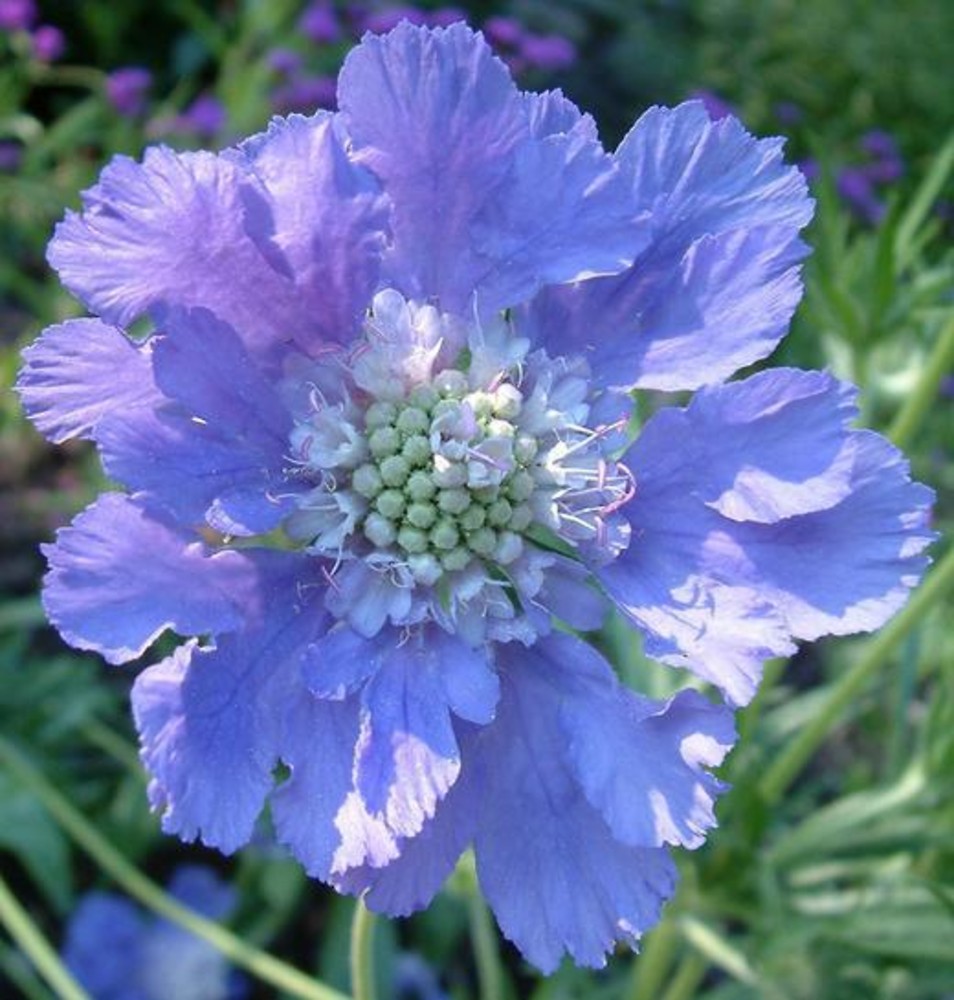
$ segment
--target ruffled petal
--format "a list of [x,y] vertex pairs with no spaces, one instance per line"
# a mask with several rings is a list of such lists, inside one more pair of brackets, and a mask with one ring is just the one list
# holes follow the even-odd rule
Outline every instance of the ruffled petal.
[[118,329],[94,319],[74,319],[48,328],[38,340],[23,352],[24,363],[16,385],[25,411],[42,433],[57,444],[74,437],[87,438],[100,419],[108,413],[134,408],[156,398],[150,363],[150,344],[137,345]]
[[[493,716],[498,693],[497,679],[488,667],[485,650],[474,650],[433,626],[402,641],[393,634],[383,634],[364,654],[375,660],[376,670],[362,692],[362,721],[355,759],[355,785],[371,814],[381,814],[396,836],[409,837],[418,833],[457,778],[460,771],[460,755],[451,717],[458,707],[473,721],[489,721]],[[454,663],[448,676],[446,665]],[[474,676],[472,684],[465,675]]]
[[273,781],[273,771],[283,748],[283,722],[295,700],[308,697],[296,669],[303,649],[327,624],[319,605],[304,607],[314,573],[308,558],[282,553],[257,552],[254,561],[258,573],[257,588],[247,604],[243,631],[218,638],[214,647],[200,647],[193,641],[138,676],[132,691],[133,711],[141,741],[141,757],[150,774],[149,795],[152,807],[161,813],[163,830],[231,853],[248,841]]
[[225,534],[246,535],[268,532],[292,510],[293,496],[303,488],[285,475],[292,418],[273,385],[265,378],[232,328],[204,309],[186,311],[173,310],[163,315],[163,334],[153,338],[154,379],[165,395],[140,407],[113,412],[99,422],[94,433],[107,473],[187,525],[205,522]]
[[651,242],[625,274],[545,291],[518,320],[518,329],[551,351],[583,353],[590,359],[597,382],[608,387],[684,390],[722,381],[738,369],[768,355],[784,334],[802,292],[797,266],[807,251],[797,232],[810,221],[812,206],[801,172],[783,163],[780,140],[754,140],[734,118],[712,122],[701,104],[694,102],[671,109],[653,108],[638,121],[617,151],[616,159],[629,182],[636,207],[651,213]]
[[[331,701],[318,699],[304,690],[289,705],[283,716],[280,737],[281,759],[290,767],[290,775],[271,796],[271,814],[278,840],[290,850],[310,875],[328,882],[342,851],[353,849],[365,854],[391,856],[393,852],[393,839],[386,831],[378,829],[367,815],[349,808],[348,799],[352,795],[354,753],[359,731],[359,706],[357,698]],[[378,839],[382,842],[375,851]]]
[[45,582],[43,598],[48,618],[72,646],[97,651],[113,664],[136,658],[168,627],[183,635],[218,634],[238,628],[256,576],[244,554],[228,551],[213,553],[194,535],[176,528],[154,516],[135,501],[116,493],[106,493],[77,517],[71,525],[59,531],[54,545],[42,546],[50,567]]
[[469,314],[474,305],[485,315],[528,297],[544,283],[615,272],[630,263],[649,238],[627,183],[579,114],[559,94],[531,100],[518,92],[505,68],[480,36],[461,24],[433,32],[404,23],[386,36],[370,37],[348,56],[340,78],[339,103],[359,158],[381,178],[394,203],[394,247],[386,258],[385,275],[409,298],[438,301],[442,309]]
[[898,608],[927,565],[921,552],[932,538],[926,526],[932,492],[909,481],[907,465],[893,446],[875,434],[847,428],[853,413],[853,391],[825,374],[777,370],[699,393],[686,410],[664,409],[653,417],[624,459],[636,478],[636,495],[624,510],[633,528],[629,550],[598,573],[605,587],[624,612],[646,632],[648,654],[689,669],[723,689],[734,703],[745,703],[753,696],[763,660],[794,651],[792,640],[875,629]]
[[116,157],[104,170],[97,185],[85,193],[83,214],[69,213],[57,227],[48,255],[66,287],[106,320],[123,326],[159,305],[203,306],[234,326],[257,352],[271,352],[277,341],[309,328],[307,312],[296,298],[293,284],[271,266],[250,234],[252,223],[247,219],[244,204],[254,179],[234,161],[204,152],[177,154],[164,147],[147,148],[141,165],[127,157]]
[[246,209],[260,221],[261,230],[269,235],[260,244],[275,269],[293,282],[312,321],[312,334],[301,344],[305,349],[329,342],[348,343],[358,331],[376,285],[388,231],[390,206],[373,174],[350,159],[335,128],[335,116],[322,112],[307,118],[297,115],[273,121],[267,132],[244,142],[239,149],[264,187],[266,198],[254,190],[246,201]]
[[530,649],[501,655],[502,695],[495,722],[480,732],[473,759],[465,762],[478,775],[471,806],[477,813],[474,843],[479,881],[504,934],[545,974],[554,971],[565,952],[578,964],[601,968],[617,940],[635,944],[643,932],[657,921],[662,904],[674,892],[676,872],[665,848],[635,848],[619,842],[597,810],[588,802],[575,774],[560,719],[572,711],[581,687],[586,688],[588,656],[573,651],[571,661],[565,662],[568,645],[547,638]]
[[453,871],[461,855],[472,839],[478,810],[475,806],[470,777],[470,747],[478,731],[465,725],[457,725],[463,763],[462,774],[438,805],[434,815],[413,838],[399,839],[394,846],[394,857],[377,866],[368,863],[352,867],[344,867],[334,875],[332,882],[339,891],[360,895],[370,909],[393,916],[406,916],[427,906]]

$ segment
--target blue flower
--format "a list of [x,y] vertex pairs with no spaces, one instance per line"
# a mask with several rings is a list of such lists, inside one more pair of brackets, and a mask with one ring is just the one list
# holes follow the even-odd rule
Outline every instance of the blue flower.
[[[94,890],[81,898],[68,923],[63,950],[64,963],[94,1000],[238,1000],[246,994],[247,980],[231,968],[223,956],[210,945],[167,920],[151,917],[123,896]],[[235,904],[235,891],[206,867],[182,866],[174,873],[168,889],[171,896],[211,920],[225,919]]]
[[[635,944],[675,888],[671,846],[698,847],[711,826],[720,783],[709,773],[734,741],[731,709],[688,689],[661,703],[626,689],[585,636],[616,610],[640,631],[650,654],[715,685],[733,705],[752,698],[764,659],[793,652],[795,640],[874,629],[898,608],[924,569],[930,491],[910,482],[903,458],[881,437],[853,428],[854,391],[827,374],[781,369],[727,382],[737,370],[769,356],[783,335],[800,295],[801,230],[812,212],[801,173],[783,163],[780,140],[753,140],[731,116],[714,123],[699,102],[646,112],[612,155],[600,147],[594,123],[558,93],[522,94],[482,39],[461,25],[435,30],[405,24],[354,49],[339,78],[339,112],[275,120],[268,131],[218,155],[149,149],[141,163],[118,157],[57,230],[49,254],[63,281],[98,316],[53,326],[29,352],[19,386],[28,413],[54,442],[80,436],[96,442],[107,474],[129,491],[105,493],[47,548],[46,611],[67,641],[118,664],[137,658],[168,628],[188,641],[137,678],[132,697],[153,802],[166,830],[231,852],[245,844],[267,799],[278,837],[312,874],[392,915],[426,906],[468,845],[474,848],[479,882],[504,932],[540,969],[553,970],[563,954],[597,967],[617,940]],[[631,390],[697,391],[689,405],[662,408],[627,446]],[[146,317],[154,331],[142,340],[124,330]]]

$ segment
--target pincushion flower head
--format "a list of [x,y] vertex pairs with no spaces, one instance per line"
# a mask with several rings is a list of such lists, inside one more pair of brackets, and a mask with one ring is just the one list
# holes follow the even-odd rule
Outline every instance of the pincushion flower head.
[[[405,24],[354,49],[339,78],[339,112],[275,120],[268,131],[217,155],[149,149],[141,163],[118,157],[57,230],[49,254],[63,281],[97,316],[51,327],[28,353],[19,391],[36,424],[56,442],[78,435],[96,442],[107,474],[127,490],[105,493],[47,548],[46,611],[67,641],[118,664],[137,658],[169,628],[186,641],[137,677],[132,697],[152,799],[166,830],[231,852],[247,842],[266,801],[277,836],[313,875],[394,915],[425,906],[469,845],[480,884],[505,934],[540,968],[551,971],[565,952],[580,964],[600,965],[616,941],[636,942],[675,887],[671,846],[697,847],[712,824],[720,784],[709,772],[734,741],[731,707],[751,699],[764,659],[792,652],[794,640],[873,629],[897,609],[925,566],[927,490],[909,481],[903,458],[879,435],[851,428],[855,392],[826,373],[779,369],[728,382],[739,369],[768,356],[782,336],[800,295],[801,230],[812,212],[800,172],[784,163],[779,140],[753,140],[731,116],[713,123],[700,103],[647,111],[612,155],[600,146],[593,122],[558,93],[520,93],[480,36],[461,25],[433,30]],[[615,610],[641,632],[648,653],[719,688],[729,706],[688,689],[661,703],[625,688],[587,637]],[[698,390],[688,405],[663,408],[629,441],[631,390]]]

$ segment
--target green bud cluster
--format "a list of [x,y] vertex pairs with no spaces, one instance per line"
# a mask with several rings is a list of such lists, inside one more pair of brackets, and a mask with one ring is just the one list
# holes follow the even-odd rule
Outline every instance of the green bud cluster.
[[[350,487],[368,501],[368,511],[357,528],[374,547],[400,552],[418,582],[431,585],[447,571],[463,570],[476,558],[506,565],[520,556],[524,545],[520,536],[533,519],[529,503],[537,485],[531,469],[537,452],[536,440],[520,431],[516,422],[523,406],[519,389],[506,383],[489,392],[471,392],[464,373],[449,368],[437,374],[432,384],[418,387],[404,401],[374,401],[363,415],[369,458],[352,472]],[[467,450],[490,438],[510,438],[515,467],[497,484],[468,487]],[[467,443],[451,442],[458,449],[443,447],[438,421],[448,414],[455,414],[466,399],[476,418],[477,430]]]

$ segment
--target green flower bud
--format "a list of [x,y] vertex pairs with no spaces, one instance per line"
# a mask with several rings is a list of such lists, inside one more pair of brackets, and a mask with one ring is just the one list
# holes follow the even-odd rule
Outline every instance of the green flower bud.
[[532,508],[527,504],[523,503],[515,507],[507,526],[510,530],[518,532],[526,530],[534,520]]
[[449,571],[454,571],[463,570],[469,563],[472,557],[470,552],[466,548],[458,547],[446,552],[441,555],[441,562],[444,568]]
[[532,495],[536,487],[536,483],[532,475],[527,471],[520,469],[513,473],[506,484],[506,493],[511,500],[518,503],[528,500]]
[[415,527],[423,529],[427,529],[433,526],[438,517],[437,508],[431,503],[416,501],[409,506],[406,513],[406,520]]
[[403,493],[399,490],[391,488],[385,490],[379,494],[375,502],[375,507],[382,516],[392,521],[399,519],[404,512],[406,501]]
[[400,455],[391,455],[381,461],[379,467],[381,478],[387,486],[398,487],[405,485],[410,473],[410,467],[406,459]]
[[371,452],[375,457],[380,458],[395,454],[400,450],[402,442],[399,432],[391,425],[376,428],[368,437],[368,445]]
[[492,556],[497,546],[497,534],[492,528],[484,527],[474,532],[468,537],[467,542],[468,546],[479,555],[487,557]]
[[451,550],[458,544],[459,538],[459,532],[453,520],[446,518],[439,521],[435,527],[430,531],[430,538],[431,542],[436,548],[447,551]]
[[427,551],[428,547],[428,538],[427,534],[419,529],[408,525],[401,528],[397,534],[397,541],[400,547],[409,553],[419,554]]
[[458,488],[450,488],[446,489],[442,489],[438,495],[438,505],[441,511],[451,514],[462,514],[471,504],[471,499],[469,493],[466,489]]
[[433,497],[437,491],[437,487],[429,473],[419,470],[411,473],[405,487],[405,493],[414,501],[424,501]]
[[486,509],[479,504],[472,503],[459,517],[458,520],[459,525],[466,531],[471,532],[483,527],[486,519]]
[[512,506],[506,499],[500,498],[488,507],[487,512],[487,519],[490,524],[497,527],[503,527],[509,523],[513,510]]
[[409,436],[428,432],[430,426],[430,418],[424,410],[413,406],[408,406],[402,410],[398,416],[395,424],[399,431]]
[[417,387],[411,392],[409,400],[413,406],[428,412],[432,409],[437,402],[439,398],[437,391],[430,385],[425,384]]
[[503,566],[513,562],[523,553],[523,540],[513,532],[505,531],[499,535],[496,549],[494,553],[494,560],[499,564]]
[[383,488],[383,482],[377,467],[368,463],[357,468],[352,475],[352,487],[358,494],[372,500]]
[[407,438],[403,446],[401,453],[411,466],[423,466],[429,463],[432,453],[429,437],[422,434],[416,434]]
[[395,541],[396,533],[394,524],[377,512],[370,512],[364,522],[364,534],[372,544],[378,547],[387,547]]
[[392,424],[397,414],[397,409],[394,403],[383,401],[375,401],[368,408],[365,413],[365,426],[369,431],[387,426]]
[[514,455],[517,461],[523,464],[527,464],[533,460],[537,454],[538,448],[537,442],[532,436],[525,434],[519,434],[516,438],[514,445]]

